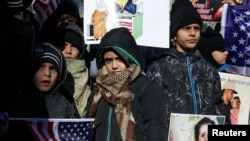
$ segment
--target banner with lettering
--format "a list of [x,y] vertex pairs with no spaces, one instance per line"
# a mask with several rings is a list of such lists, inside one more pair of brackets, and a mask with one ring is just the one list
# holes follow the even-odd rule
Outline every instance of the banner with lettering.
[[[250,125],[250,102],[249,104],[250,96],[250,77],[235,74],[225,73],[219,72],[221,79],[222,90],[225,88],[231,88],[232,91],[232,89],[237,93],[234,93],[232,99],[231,98],[231,103],[232,105],[236,98],[237,98],[239,102],[239,110],[237,118],[237,124],[241,125],[242,124],[246,124]],[[233,122],[235,122],[234,120]]]

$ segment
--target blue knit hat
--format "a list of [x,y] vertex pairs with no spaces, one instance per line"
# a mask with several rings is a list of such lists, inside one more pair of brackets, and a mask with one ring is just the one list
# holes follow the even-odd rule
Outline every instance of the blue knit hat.
[[31,70],[33,73],[37,71],[41,64],[45,62],[49,62],[53,64],[57,70],[59,74],[59,79],[60,79],[63,72],[63,62],[64,64],[63,56],[61,52],[58,48],[53,45],[49,43],[43,43],[34,47],[33,52],[31,59]]

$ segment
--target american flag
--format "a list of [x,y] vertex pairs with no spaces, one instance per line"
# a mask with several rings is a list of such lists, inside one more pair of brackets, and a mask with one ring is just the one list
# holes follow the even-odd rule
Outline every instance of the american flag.
[[59,5],[64,1],[62,0],[35,0],[33,7],[35,12],[36,12],[41,22],[42,22],[46,21],[49,16],[57,9],[58,5]]
[[54,119],[34,118],[17,118],[11,120],[19,120],[27,122],[30,129],[36,141],[91,141],[92,134],[93,124],[94,119],[90,118],[74,119]]
[[236,6],[231,6],[223,7],[223,9],[225,13],[225,18],[222,18],[221,24],[223,29],[221,31],[224,36],[225,42],[227,43],[226,48],[229,53],[226,63],[230,65],[229,72],[237,74],[246,76],[250,76],[250,6],[242,5],[238,5]]

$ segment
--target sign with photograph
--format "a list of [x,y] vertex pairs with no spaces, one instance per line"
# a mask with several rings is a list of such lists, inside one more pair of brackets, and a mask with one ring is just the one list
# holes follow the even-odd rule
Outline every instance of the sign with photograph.
[[131,33],[135,38],[138,45],[167,48],[169,47],[169,32],[170,22],[169,18],[170,8],[170,1],[160,0],[156,2],[155,1],[135,0],[128,0],[124,1],[120,0],[84,0],[84,35],[86,44],[99,44],[101,39],[105,34],[105,33],[114,28],[120,27],[124,27],[128,28]]
[[231,101],[232,105],[234,102],[238,102],[239,103],[239,107],[238,117],[237,124],[250,124],[250,102],[249,104],[250,96],[250,77],[238,75],[234,74],[226,73],[219,72],[221,79],[221,81],[222,89],[227,88],[233,89],[233,90],[238,93],[234,93],[234,95]]
[[197,10],[197,11],[200,15],[203,21],[208,21],[219,22],[221,21],[222,13],[223,3],[222,5],[221,0],[190,0],[190,3],[191,1],[193,5]]
[[225,116],[207,115],[203,115],[185,114],[175,113],[171,113],[170,119],[169,132],[168,137],[168,141],[193,141],[197,140],[194,138],[200,136],[201,133],[205,139],[206,138],[208,137],[208,125],[224,125],[225,123]]

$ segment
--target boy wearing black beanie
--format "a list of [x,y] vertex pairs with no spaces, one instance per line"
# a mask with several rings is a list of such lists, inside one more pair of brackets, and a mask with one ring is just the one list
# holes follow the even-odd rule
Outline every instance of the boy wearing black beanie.
[[68,75],[66,80],[64,84],[63,83],[63,88],[71,94],[73,95],[78,111],[79,112],[81,117],[85,117],[86,111],[87,102],[91,92],[89,84],[89,71],[84,57],[86,52],[85,53],[86,48],[84,40],[83,33],[81,29],[78,25],[71,23],[67,22],[63,22],[57,29],[56,27],[55,33],[51,42],[57,46],[61,51],[63,55],[66,60]]
[[164,94],[166,97],[165,105],[167,106],[166,114],[167,112],[166,121],[167,121],[166,125],[169,126],[170,113],[200,114],[214,114],[215,108],[213,104],[220,95],[221,87],[220,77],[217,69],[208,62],[198,56],[194,55],[194,51],[197,43],[199,40],[202,27],[202,21],[200,16],[194,8],[189,0],[175,0],[172,6],[170,17],[171,23],[170,28],[170,32],[172,44],[170,49],[164,53],[162,57],[155,61],[148,67],[147,71],[147,75],[154,80],[164,88]]

